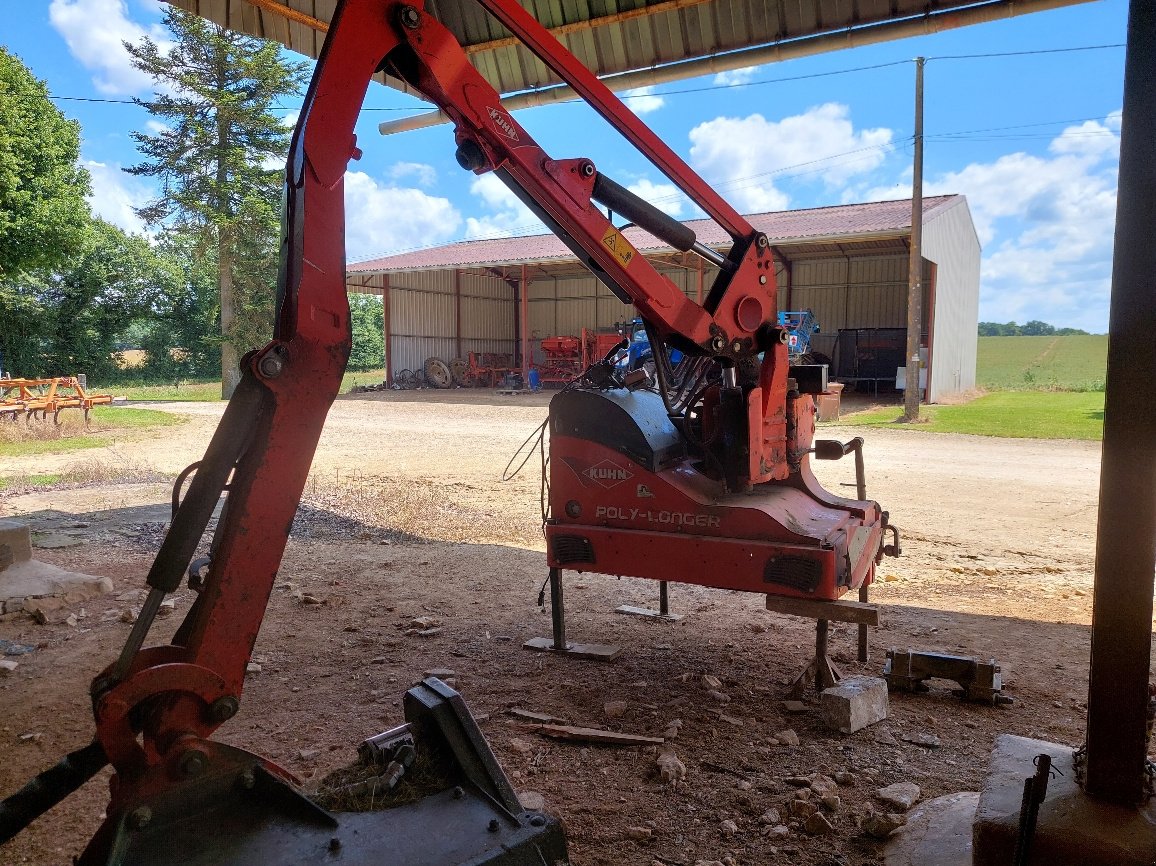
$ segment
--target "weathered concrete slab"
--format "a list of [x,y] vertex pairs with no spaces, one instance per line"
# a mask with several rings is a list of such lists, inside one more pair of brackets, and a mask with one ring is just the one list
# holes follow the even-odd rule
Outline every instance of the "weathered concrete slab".
[[884,852],[884,866],[972,866],[972,833],[975,814],[980,795],[975,792],[962,792],[933,799],[920,804],[907,815],[907,825],[895,831],[889,839]]
[[1050,780],[1046,797],[1040,808],[1030,864],[1097,866],[1146,866],[1156,863],[1156,802],[1135,809],[1113,805],[1088,798],[1077,785],[1073,759],[1074,747],[1009,735],[1000,735],[995,741],[987,778],[976,809],[973,841],[975,866],[1000,866],[1012,862],[1017,836],[1024,780],[1035,773],[1033,759],[1040,754],[1048,754],[1057,773]]
[[44,598],[58,598],[69,604],[80,602],[111,592],[114,583],[108,578],[67,571],[56,566],[35,560],[14,564],[0,572],[0,603],[4,608],[4,613],[25,609],[25,599]]
[[836,685],[824,690],[820,697],[820,713],[823,723],[830,729],[847,734],[855,732],[887,718],[889,713],[888,688],[885,680],[875,677],[858,676],[845,678]]

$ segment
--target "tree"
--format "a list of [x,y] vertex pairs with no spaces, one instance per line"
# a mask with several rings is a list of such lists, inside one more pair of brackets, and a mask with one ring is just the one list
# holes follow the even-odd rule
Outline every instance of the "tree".
[[52,267],[68,259],[80,247],[90,212],[85,199],[90,190],[90,175],[78,165],[80,142],[79,123],[69,120],[49,101],[46,83],[35,78],[19,59],[0,46],[0,281],[12,279],[22,271]]
[[[272,301],[276,272],[275,261],[279,238],[275,220],[267,218],[277,210],[283,164],[288,150],[289,132],[271,110],[280,98],[299,91],[304,82],[306,65],[283,61],[276,45],[225,30],[198,16],[169,7],[164,19],[176,42],[167,53],[147,37],[137,45],[126,44],[135,66],[152,77],[160,92],[152,102],[140,101],[164,126],[157,134],[132,133],[145,161],[126,170],[133,174],[157,178],[162,182],[159,196],[137,212],[151,226],[170,226],[191,232],[215,248],[220,305],[222,396],[229,397],[239,380],[239,349],[264,342],[268,329],[256,343],[247,325],[254,317],[272,322]],[[262,312],[246,308],[263,304]]]
[[1031,320],[1023,325],[1020,330],[1023,335],[1030,336],[1049,336],[1055,334],[1055,328],[1049,324],[1039,320]]
[[129,235],[103,220],[93,219],[87,226],[80,249],[66,265],[54,270],[24,272],[9,285],[19,294],[21,304],[13,307],[18,334],[4,362],[15,373],[30,376],[49,376],[81,373],[106,381],[117,372],[114,354],[119,339],[134,321],[152,313],[165,293],[165,287],[175,281],[175,267],[157,255],[146,239]]
[[352,330],[352,348],[348,365],[350,370],[368,370],[380,368],[384,361],[384,310],[382,300],[373,295],[351,294],[349,298]]

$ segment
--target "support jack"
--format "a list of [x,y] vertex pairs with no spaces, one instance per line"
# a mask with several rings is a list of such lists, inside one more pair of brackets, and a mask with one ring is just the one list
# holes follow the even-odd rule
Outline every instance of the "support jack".
[[551,567],[549,575],[551,610],[553,633],[552,638],[539,637],[530,639],[523,644],[524,649],[562,654],[583,659],[612,662],[621,652],[621,647],[614,645],[592,644],[570,644],[566,636],[563,586],[561,569]]
[[682,620],[684,615],[671,613],[669,607],[668,581],[659,581],[659,610],[657,611],[647,608],[629,605],[622,605],[616,608],[615,612],[622,614],[654,618],[674,622]]

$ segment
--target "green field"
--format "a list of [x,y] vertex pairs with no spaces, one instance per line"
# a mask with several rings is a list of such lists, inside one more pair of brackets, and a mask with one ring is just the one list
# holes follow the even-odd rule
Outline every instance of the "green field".
[[964,404],[923,406],[921,410],[922,423],[907,425],[897,424],[896,420],[902,413],[902,407],[894,406],[845,415],[840,423],[850,426],[883,427],[940,433],[959,433],[1010,438],[1028,438],[1094,440],[1102,439],[1104,397],[1103,393],[1087,392],[1003,391],[988,394]]
[[1080,335],[1075,336],[978,337],[977,372],[977,386],[985,390],[1103,391],[1106,369],[1107,335]]

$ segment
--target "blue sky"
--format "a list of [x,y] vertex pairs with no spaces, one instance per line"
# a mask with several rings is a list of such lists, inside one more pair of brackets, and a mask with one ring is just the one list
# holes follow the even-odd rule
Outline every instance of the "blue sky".
[[[1115,200],[1124,51],[1117,47],[1062,52],[1055,49],[1117,45],[1125,42],[1126,0],[1098,1],[944,33],[662,85],[627,101],[670,145],[744,213],[909,196],[915,55],[926,56],[925,192],[966,194],[984,250],[980,319],[997,321],[1038,319],[1099,332],[1106,330]],[[154,195],[149,183],[120,171],[139,160],[128,133],[150,128],[147,111],[114,101],[150,95],[151,84],[132,68],[120,43],[149,34],[163,43],[162,5],[154,0],[54,0],[6,4],[2,42],[47,83],[53,95],[109,102],[58,100],[60,108],[83,125],[83,159],[93,176],[93,210],[128,230],[144,230],[132,210]],[[542,230],[531,215],[491,176],[479,178],[461,171],[453,160],[452,128],[443,126],[382,138],[377,123],[424,108],[417,101],[373,84],[357,131],[364,156],[347,175],[348,257],[353,260],[460,239]],[[662,176],[581,104],[522,110],[518,119],[554,157],[588,156],[605,172],[680,218],[698,215]],[[284,115],[292,122],[295,102],[287,99]]]

